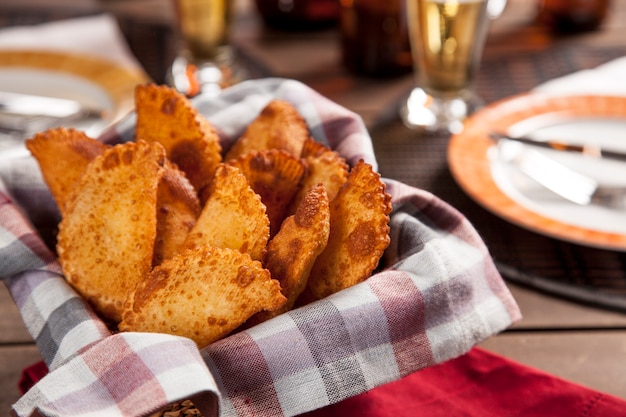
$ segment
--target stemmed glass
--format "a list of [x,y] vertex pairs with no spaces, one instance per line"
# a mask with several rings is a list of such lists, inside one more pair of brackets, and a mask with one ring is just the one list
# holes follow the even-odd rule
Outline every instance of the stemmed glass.
[[235,60],[229,37],[233,12],[233,0],[173,0],[178,27],[183,44],[178,55],[173,62],[168,75],[168,82],[178,90],[189,96],[193,96],[199,93],[216,94],[224,88],[236,83],[247,77],[245,71]]
[[425,132],[436,132],[459,133],[463,127],[463,120],[483,103],[476,94],[473,85],[475,75],[479,67],[483,49],[486,39],[490,20],[499,16],[505,8],[506,0],[406,0],[407,14],[410,39],[417,85],[411,92],[400,112],[405,125],[413,129]]

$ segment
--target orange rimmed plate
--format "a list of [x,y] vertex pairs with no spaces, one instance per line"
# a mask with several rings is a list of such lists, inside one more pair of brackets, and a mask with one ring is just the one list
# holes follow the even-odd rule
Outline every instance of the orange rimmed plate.
[[[547,190],[527,177],[514,166],[501,158],[497,148],[489,136],[491,131],[505,132],[511,135],[528,135],[540,140],[557,139],[579,144],[584,142],[626,152],[626,97],[610,96],[552,96],[537,94],[524,94],[499,101],[480,110],[468,118],[463,132],[452,137],[448,149],[448,162],[452,175],[463,190],[480,205],[507,221],[541,234],[577,244],[611,250],[626,251],[626,210],[622,210],[594,205],[582,206],[567,201]],[[546,149],[541,151],[562,163],[605,184],[626,187],[626,163],[594,158]]]
[[14,92],[74,99],[91,108],[96,108],[104,111],[104,119],[100,125],[100,130],[117,121],[134,108],[134,87],[149,80],[148,76],[141,70],[119,66],[118,64],[95,57],[70,53],[32,50],[0,50],[0,90]]

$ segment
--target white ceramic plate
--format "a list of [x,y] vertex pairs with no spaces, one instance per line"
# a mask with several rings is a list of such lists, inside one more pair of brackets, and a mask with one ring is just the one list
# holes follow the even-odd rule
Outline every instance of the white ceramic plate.
[[[507,132],[512,135],[529,135],[539,140],[558,139],[572,143],[590,143],[626,153],[626,97],[590,96],[553,97],[534,94],[528,94],[507,99],[484,108],[470,117],[463,132],[452,137],[448,151],[448,160],[451,171],[456,181],[474,200],[495,214],[513,223],[541,234],[582,245],[626,252],[626,211],[594,205],[582,206],[569,202],[547,190],[526,176],[516,167],[502,159],[488,136],[491,131]],[[605,184],[626,186],[626,162],[598,159],[547,149],[541,151],[562,163]]]
[[135,71],[98,58],[57,52],[39,51],[23,51],[5,50],[0,52],[0,91],[7,91],[73,99],[89,107],[104,110],[103,120],[91,121],[89,126],[69,126],[83,129],[91,136],[96,136],[133,109],[134,103],[134,88],[137,84],[148,81],[148,77],[141,71]]

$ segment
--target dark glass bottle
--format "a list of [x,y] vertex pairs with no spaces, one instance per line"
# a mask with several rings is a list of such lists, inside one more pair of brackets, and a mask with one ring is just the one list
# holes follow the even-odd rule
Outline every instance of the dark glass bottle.
[[538,7],[538,17],[539,21],[548,26],[558,33],[573,33],[589,31],[599,28],[606,16],[609,6],[609,0],[539,0]]
[[343,64],[353,73],[370,76],[383,77],[395,76],[412,72],[412,60],[407,26],[405,0],[341,0],[340,28],[341,32],[341,47]]
[[282,30],[311,30],[327,28],[333,26],[337,23],[339,16],[339,0],[256,0],[256,6],[265,23],[270,27]]

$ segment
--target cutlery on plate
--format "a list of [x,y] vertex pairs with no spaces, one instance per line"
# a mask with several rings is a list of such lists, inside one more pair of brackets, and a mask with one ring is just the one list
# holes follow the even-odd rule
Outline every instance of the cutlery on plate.
[[577,153],[598,158],[612,159],[622,161],[626,161],[626,153],[612,150],[602,149],[600,146],[587,144],[583,145],[577,145],[555,140],[545,141],[536,140],[528,137],[520,136],[511,136],[506,134],[495,132],[490,133],[490,138],[496,141],[504,139],[538,147],[562,151]]
[[0,132],[6,134],[14,133],[21,134],[37,131],[65,123],[70,120],[93,119],[103,119],[106,115],[104,111],[87,107],[76,100],[20,93],[0,91]]
[[567,200],[580,205],[588,205],[593,204],[620,210],[626,209],[626,187],[605,185],[588,176],[582,174],[532,148],[518,142],[499,141],[498,144],[501,157],[506,161],[514,164],[526,175],[544,187]]
[[70,99],[4,91],[0,91],[0,112],[30,116],[45,116],[50,117],[65,118],[77,115],[81,115],[87,117],[102,117],[102,110],[92,109],[75,100]]

